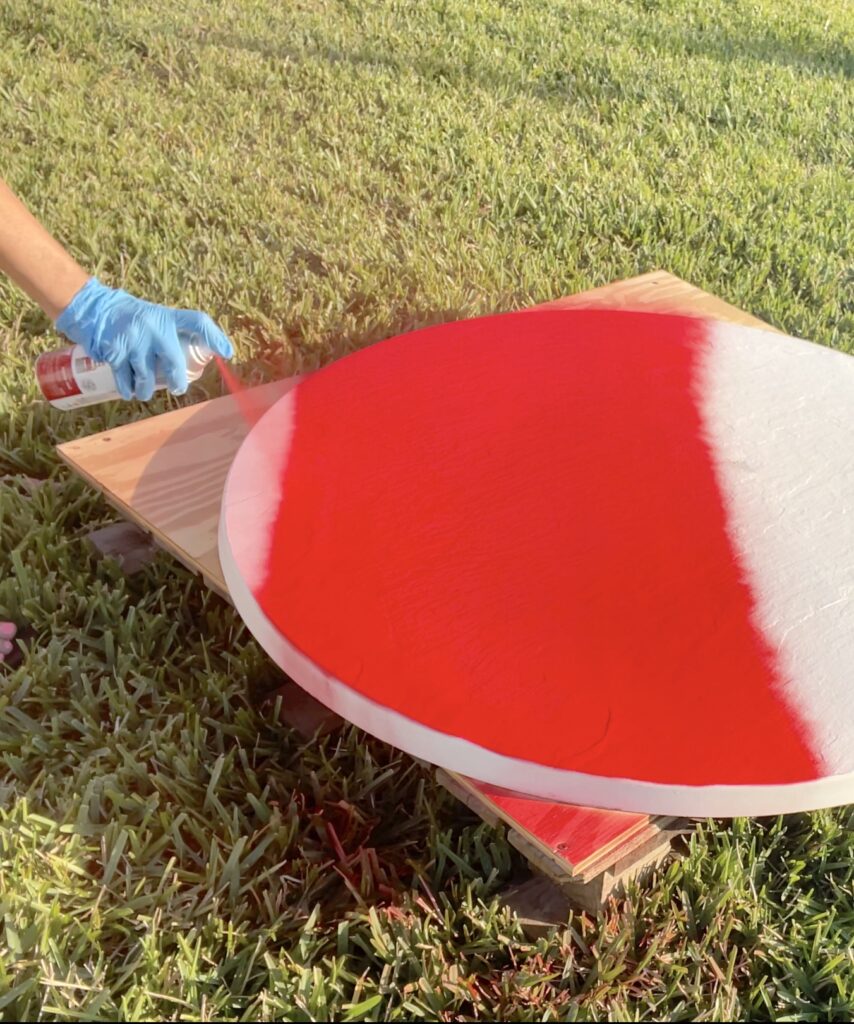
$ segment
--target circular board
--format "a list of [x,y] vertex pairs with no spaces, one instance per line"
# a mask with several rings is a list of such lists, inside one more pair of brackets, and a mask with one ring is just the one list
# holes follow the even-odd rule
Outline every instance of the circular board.
[[224,495],[219,551],[228,588],[247,626],[279,666],[319,700],[368,732],[416,756],[486,782],[542,798],[630,811],[697,816],[783,813],[854,801],[854,358],[811,343],[741,326],[672,315],[581,309],[528,311],[447,324],[396,337],[353,354],[304,379],[253,427],[232,465]]

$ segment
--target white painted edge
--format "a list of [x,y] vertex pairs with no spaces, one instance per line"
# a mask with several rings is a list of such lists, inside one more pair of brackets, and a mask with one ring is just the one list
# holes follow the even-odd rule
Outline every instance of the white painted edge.
[[701,786],[667,785],[600,776],[552,768],[501,755],[461,738],[438,732],[372,701],[322,670],[283,637],[267,618],[245,582],[232,555],[227,528],[227,480],[219,530],[219,553],[224,576],[232,601],[251,632],[274,662],[313,697],[364,731],[394,747],[446,769],[518,793],[524,792],[535,798],[619,811],[692,817],[764,816],[815,810],[854,802],[854,772],[796,784],[753,786]]
[[249,495],[245,500],[251,503],[253,524],[258,530],[250,534],[241,531],[234,539],[243,573],[251,590],[260,587],[263,583],[269,561],[271,539],[266,545],[258,544],[259,537],[270,538],[281,501],[280,477],[270,472],[270,464],[275,465],[287,457],[293,435],[295,410],[292,387],[263,414],[267,427],[263,432],[250,429],[239,449],[239,458],[233,459],[229,472],[228,481],[234,492]]

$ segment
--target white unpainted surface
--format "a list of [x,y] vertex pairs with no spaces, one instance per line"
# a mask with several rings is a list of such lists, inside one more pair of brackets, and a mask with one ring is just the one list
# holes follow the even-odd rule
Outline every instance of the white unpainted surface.
[[232,531],[230,541],[234,555],[241,566],[247,585],[254,590],[262,584],[269,561],[272,528],[281,500],[280,473],[271,471],[271,467],[284,465],[294,431],[295,388],[272,405],[262,418],[270,430],[250,430],[231,466],[225,490],[226,494],[231,494],[230,507],[244,503],[251,506],[251,514],[246,517],[246,527]]
[[756,624],[773,650],[787,679],[786,696],[812,730],[813,744],[830,776],[854,771],[854,357],[807,342],[721,322],[712,322],[712,341],[704,368],[700,403],[727,508],[730,537],[749,575],[749,583],[756,600]]

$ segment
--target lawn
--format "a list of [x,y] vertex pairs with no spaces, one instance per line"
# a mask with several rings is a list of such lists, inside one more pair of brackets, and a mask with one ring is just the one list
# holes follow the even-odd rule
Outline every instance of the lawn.
[[[308,369],[379,338],[431,322],[522,306],[655,268],[667,269],[788,331],[848,351],[854,343],[854,6],[847,0],[289,0],[4,0],[0,10],[0,172],[86,266],[145,298],[206,309],[232,333],[247,381]],[[0,1011],[3,1020],[476,1020],[850,1020],[854,1014],[854,843],[851,810],[700,827],[685,854],[597,921],[577,915],[551,938],[528,942],[495,897],[519,864],[504,835],[477,822],[417,765],[350,728],[307,745],[262,701],[278,677],[232,611],[167,556],[132,578],[91,556],[84,535],[114,514],[58,463],[53,444],[162,409],[175,400],[55,414],[37,400],[32,362],[57,340],[41,313],[4,282],[0,286],[0,614],[28,621],[36,635],[20,670],[0,673]],[[220,392],[212,377],[185,401]]]

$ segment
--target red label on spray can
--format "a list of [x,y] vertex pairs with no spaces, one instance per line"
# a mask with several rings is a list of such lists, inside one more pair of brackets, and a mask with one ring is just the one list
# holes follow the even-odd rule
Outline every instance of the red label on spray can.
[[[112,369],[108,363],[94,360],[88,356],[82,346],[76,345],[65,349],[41,355],[37,360],[35,370],[39,386],[45,398],[56,408],[64,410],[77,409],[104,401],[120,398]],[[201,375],[214,354],[196,341],[197,335],[179,332],[186,361],[188,382],[196,381]],[[167,388],[167,379],[162,369],[158,364],[155,376],[155,391]]]
[[44,397],[56,408],[66,410],[84,407],[106,399],[118,397],[112,371],[108,364],[91,359],[80,345],[40,356],[36,364],[36,376]]
[[66,349],[43,354],[37,359],[35,371],[40,388],[45,398],[49,401],[77,396],[82,394],[72,370],[73,347]]

